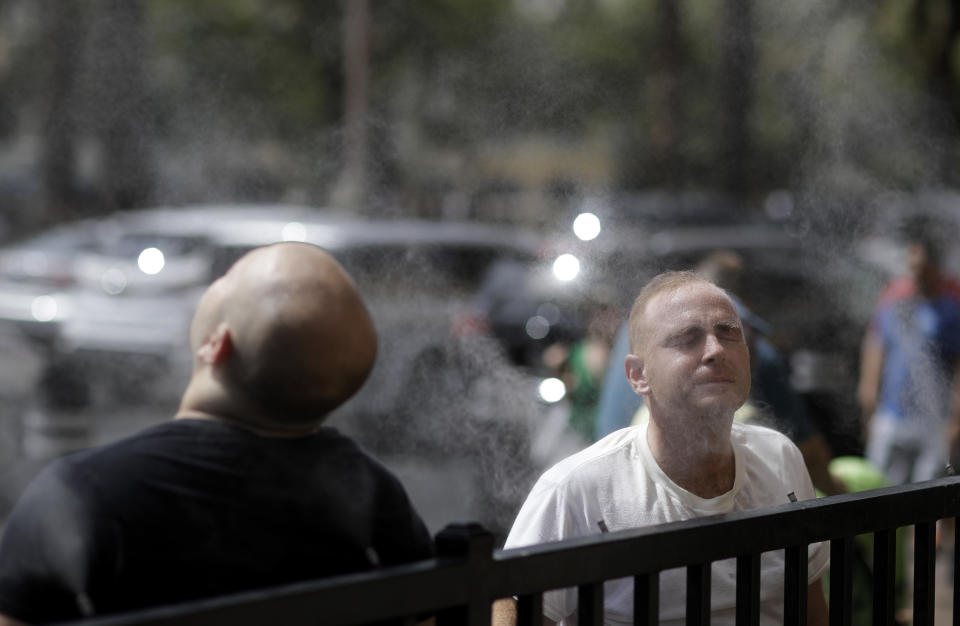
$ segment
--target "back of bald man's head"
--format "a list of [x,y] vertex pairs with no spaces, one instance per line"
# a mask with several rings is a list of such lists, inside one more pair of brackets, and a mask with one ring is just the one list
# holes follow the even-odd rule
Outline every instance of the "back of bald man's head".
[[281,425],[301,425],[319,421],[349,398],[362,386],[374,364],[377,342],[372,320],[351,279],[344,270],[329,254],[310,244],[282,243],[255,249],[237,261],[224,277],[211,288],[198,310],[191,333],[191,343],[202,342],[203,336],[224,322],[229,331],[233,348],[224,370],[224,386],[237,404],[252,403],[251,412]]

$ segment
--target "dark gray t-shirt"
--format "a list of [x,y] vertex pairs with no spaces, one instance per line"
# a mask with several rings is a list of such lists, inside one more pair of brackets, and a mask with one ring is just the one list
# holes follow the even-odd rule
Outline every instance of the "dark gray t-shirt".
[[108,446],[77,453],[55,461],[33,480],[13,512],[0,545],[0,613],[31,623],[46,623],[182,601],[419,560],[433,556],[433,541],[398,480],[382,465],[337,431],[325,428],[311,436],[299,438],[266,438],[227,424],[206,420],[180,419],[160,425]]

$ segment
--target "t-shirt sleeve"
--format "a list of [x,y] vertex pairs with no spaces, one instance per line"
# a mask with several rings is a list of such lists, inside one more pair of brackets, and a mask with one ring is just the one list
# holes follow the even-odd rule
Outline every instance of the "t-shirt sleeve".
[[41,623],[81,618],[84,600],[82,596],[90,566],[87,515],[75,490],[68,484],[66,467],[60,463],[55,463],[38,474],[26,489],[9,518],[0,546],[0,613],[28,623]]
[[381,501],[374,539],[374,546],[380,565],[396,565],[431,558],[435,553],[433,540],[423,520],[413,506],[401,483],[393,475],[386,475],[380,491]]
[[[562,487],[542,478],[534,486],[521,508],[504,544],[505,549],[516,548],[562,540],[576,536],[573,518],[567,510],[567,499]],[[547,592],[543,597],[543,614],[553,621],[558,622],[573,613],[577,608],[575,591],[573,588]]]

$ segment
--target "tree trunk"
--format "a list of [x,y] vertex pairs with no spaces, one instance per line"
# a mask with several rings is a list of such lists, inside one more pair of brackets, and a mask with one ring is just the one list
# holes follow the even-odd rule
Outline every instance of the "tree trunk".
[[369,0],[345,0],[345,9],[343,42],[345,79],[344,106],[343,168],[334,195],[334,202],[338,207],[355,212],[367,211],[366,202],[368,195],[368,135],[367,131],[369,44]]
[[655,181],[670,187],[678,187],[681,181],[683,168],[681,154],[682,100],[680,92],[680,77],[682,62],[682,47],[680,29],[681,16],[675,0],[662,0],[658,3],[657,40],[657,54],[659,71],[655,77],[656,91],[655,98],[655,120],[651,133],[651,141],[655,156]]
[[96,99],[100,116],[98,131],[104,151],[102,186],[108,207],[114,209],[124,209],[144,206],[152,196],[153,176],[150,153],[152,123],[146,91],[145,68],[146,43],[143,0],[105,0],[96,56],[96,81],[101,87]]
[[76,77],[79,69],[85,24],[82,3],[57,0],[45,0],[42,6],[43,21],[48,27],[46,42],[49,64],[44,67],[41,76],[42,88],[48,99],[43,103],[42,140],[39,167],[43,190],[43,215],[39,221],[58,221],[68,216],[77,203],[76,169],[75,156],[78,130],[73,106],[77,91]]
[[746,195],[750,185],[751,140],[750,119],[752,100],[752,82],[755,60],[755,53],[753,44],[751,0],[726,0],[723,39],[723,53],[725,68],[723,75],[724,92],[723,97],[724,115],[720,162],[724,165],[725,186],[727,190],[738,196]]

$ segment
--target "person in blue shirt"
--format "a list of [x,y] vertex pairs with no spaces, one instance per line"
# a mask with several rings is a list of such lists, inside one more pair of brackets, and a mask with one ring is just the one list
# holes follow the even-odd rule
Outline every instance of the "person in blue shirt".
[[930,234],[928,226],[919,221],[909,225],[906,233],[907,273],[892,280],[882,291],[863,343],[858,398],[863,414],[867,457],[885,472],[890,484],[899,484],[927,480],[944,475],[951,448],[955,447],[960,429],[960,404],[955,400],[960,390],[956,376],[960,362],[960,285],[940,273],[940,249]]

